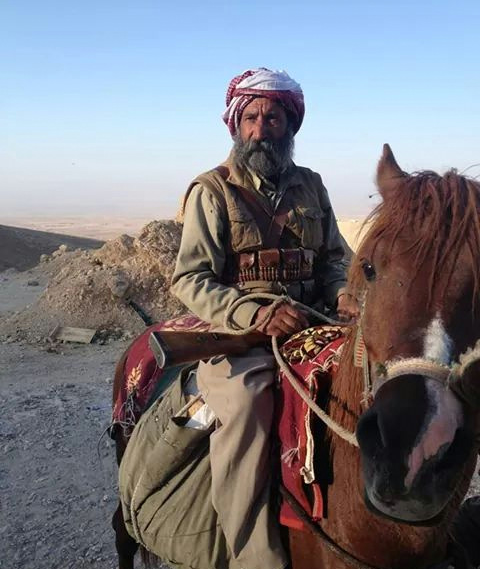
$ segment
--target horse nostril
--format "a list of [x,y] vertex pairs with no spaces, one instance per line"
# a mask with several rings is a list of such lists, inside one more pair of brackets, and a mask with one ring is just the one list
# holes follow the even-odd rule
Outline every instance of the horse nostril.
[[363,453],[373,455],[380,448],[384,446],[382,440],[377,413],[373,409],[369,409],[363,414],[359,420],[356,433],[359,444]]
[[376,491],[375,496],[377,500],[377,501],[382,502],[384,506],[392,506],[397,502],[391,497],[385,493],[386,494],[379,495]]

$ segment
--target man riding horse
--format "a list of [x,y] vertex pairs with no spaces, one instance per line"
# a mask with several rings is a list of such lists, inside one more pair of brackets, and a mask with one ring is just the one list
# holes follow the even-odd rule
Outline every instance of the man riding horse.
[[[304,101],[301,87],[285,72],[261,68],[247,71],[233,79],[228,87],[223,118],[233,138],[233,150],[223,164],[199,176],[192,182],[184,202],[184,229],[172,286],[173,293],[195,314],[216,328],[221,327],[228,307],[247,292],[266,292],[284,294],[318,309],[327,306],[346,319],[356,317],[358,310],[355,300],[346,293],[346,245],[340,235],[327,191],[319,174],[292,162],[294,138],[304,119]],[[212,477],[212,501],[232,554],[242,567],[280,569],[288,564],[275,518],[270,507],[270,435],[273,411],[274,357],[267,349],[257,346],[241,357],[221,356],[199,364],[197,376],[199,386],[206,402],[216,414],[220,425],[211,436],[210,456]],[[258,329],[270,336],[284,336],[309,326],[305,313],[287,303],[281,303]],[[232,313],[232,323],[240,329],[264,320],[268,306],[252,300],[241,305]]]

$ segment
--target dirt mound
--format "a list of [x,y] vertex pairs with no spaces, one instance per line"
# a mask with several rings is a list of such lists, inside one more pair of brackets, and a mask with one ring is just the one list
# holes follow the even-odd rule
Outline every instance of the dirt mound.
[[[160,320],[184,312],[184,307],[168,292],[180,241],[182,226],[174,221],[152,221],[143,228],[138,238],[124,235],[107,242],[99,249],[92,251],[79,250],[70,252],[66,247],[62,247],[51,255],[42,255],[42,261],[34,271],[54,273],[35,303],[6,317],[0,324],[0,338],[9,340],[44,341],[55,326],[73,326],[101,330],[103,335],[132,335],[141,331],[145,325],[140,318],[127,303],[131,300],[141,307],[153,320]],[[49,270],[54,263],[56,271]]]
[[41,254],[50,254],[56,250],[62,244],[71,249],[79,248],[86,249],[93,249],[101,247],[104,242],[95,239],[83,238],[59,234],[14,227],[0,225],[0,272],[13,267],[19,270],[25,270],[35,266],[39,262]]

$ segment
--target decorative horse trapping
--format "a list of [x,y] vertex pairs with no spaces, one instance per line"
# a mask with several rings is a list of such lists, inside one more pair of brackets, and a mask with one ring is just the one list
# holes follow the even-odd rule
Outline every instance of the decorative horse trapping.
[[[315,471],[315,441],[312,424],[315,419],[314,412],[299,395],[283,372],[280,372],[278,395],[278,436],[280,444],[282,481],[286,488],[303,508],[310,518],[317,521],[323,517],[324,512],[322,492]],[[292,336],[279,350],[309,398],[316,401],[329,390],[333,376],[337,372],[340,357],[345,338],[345,328],[327,325],[320,327],[310,328]],[[295,529],[308,530],[305,524],[295,513],[287,502],[283,501],[280,516],[281,523]],[[316,463],[320,469],[328,465]],[[309,493],[312,498],[307,497],[307,484]]]

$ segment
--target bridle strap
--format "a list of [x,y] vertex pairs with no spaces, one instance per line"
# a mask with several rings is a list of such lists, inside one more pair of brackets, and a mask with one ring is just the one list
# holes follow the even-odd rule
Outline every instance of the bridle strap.
[[[279,489],[282,496],[294,512],[316,536],[320,538],[328,549],[351,567],[355,569],[381,569],[361,561],[333,541],[323,529],[311,519],[296,499],[281,483]],[[279,351],[276,338],[272,336],[272,348],[280,367],[295,390],[315,413],[320,418],[337,434],[354,446],[358,446],[355,434],[350,432],[335,424],[330,418],[304,391],[302,387],[287,367]],[[263,321],[255,324],[243,330],[235,330],[230,323],[231,315],[238,305],[249,300],[262,298],[273,302],[270,308],[271,312],[265,316],[265,321],[270,317],[275,307],[282,302],[288,301],[297,306],[301,306],[311,313],[325,321],[334,324],[340,324],[298,302],[293,302],[289,299],[263,293],[254,293],[240,298],[230,305],[225,315],[224,326],[230,333],[241,335],[252,331],[264,323]],[[363,344],[361,356],[362,367],[364,371],[365,389],[364,397],[368,397],[371,393],[372,385],[369,369],[368,355],[364,344],[359,324],[359,331],[357,335],[358,345]],[[433,566],[432,569],[443,569],[444,565]]]
[[372,390],[372,383],[368,355],[360,323],[358,321],[354,347],[354,366],[362,369],[364,385],[362,399],[361,401],[363,405],[367,406]]
[[448,386],[449,381],[452,371],[451,367],[441,363],[426,358],[415,357],[396,360],[386,363],[384,367],[384,374],[377,379],[373,388],[373,395],[387,382],[398,377],[412,374],[415,375],[421,375],[438,382],[444,386]]
[[375,396],[380,387],[392,379],[409,374],[421,375],[438,382],[445,386],[449,386],[449,381],[452,374],[452,367],[429,359],[419,357],[399,359],[388,362],[381,366],[382,369],[374,383],[371,376],[368,354],[362,332],[360,322],[357,324],[357,330],[354,348],[354,365],[358,368],[362,368],[364,383],[364,390],[362,403],[366,404],[369,400],[371,396]]
[[448,366],[432,360],[423,358],[415,357],[416,358],[411,358],[396,360],[391,362],[387,362],[386,366],[387,377],[390,379],[403,375],[413,374],[420,375],[424,375],[439,382],[446,383],[451,373],[451,368]]

